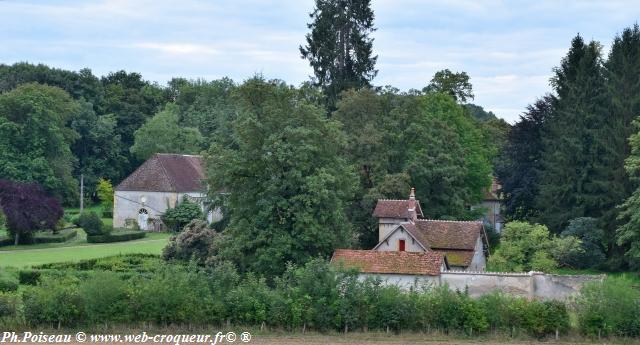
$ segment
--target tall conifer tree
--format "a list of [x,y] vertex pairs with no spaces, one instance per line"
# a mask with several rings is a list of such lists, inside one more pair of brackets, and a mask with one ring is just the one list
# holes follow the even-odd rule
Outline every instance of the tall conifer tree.
[[314,70],[316,84],[322,88],[325,94],[328,110],[334,110],[340,93],[350,88],[358,88],[369,85],[370,81],[376,76],[375,64],[378,56],[373,56],[373,39],[369,36],[375,29],[373,24],[374,14],[371,8],[370,0],[316,0],[316,5],[314,10],[310,15],[313,21],[308,26],[311,31],[306,37],[306,46],[300,48],[302,58],[309,60],[311,66]]
[[612,175],[612,169],[615,165],[613,138],[614,133],[607,107],[607,98],[601,58],[601,45],[595,42],[586,43],[578,36],[573,39],[570,51],[556,70],[552,82],[557,94],[554,111],[547,124],[544,137],[543,170],[541,177],[540,193],[537,202],[540,213],[540,220],[557,232],[561,231],[571,219],[579,217],[603,217],[603,211],[614,208],[618,199],[610,192]]

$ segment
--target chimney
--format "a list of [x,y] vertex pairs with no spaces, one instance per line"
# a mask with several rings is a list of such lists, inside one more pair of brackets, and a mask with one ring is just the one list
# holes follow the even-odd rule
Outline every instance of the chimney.
[[408,212],[410,217],[410,221],[415,222],[417,219],[416,203],[415,194],[415,188],[411,188],[410,194],[408,202]]

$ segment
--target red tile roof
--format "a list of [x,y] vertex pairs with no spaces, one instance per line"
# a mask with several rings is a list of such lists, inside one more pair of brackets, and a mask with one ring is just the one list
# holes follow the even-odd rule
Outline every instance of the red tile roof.
[[481,221],[454,221],[432,220],[418,219],[415,224],[418,235],[417,239],[427,246],[433,249],[446,249],[467,250],[474,251],[478,237],[483,233],[483,225]]
[[[380,199],[377,203],[373,213],[373,217],[384,218],[399,218],[412,219],[411,215],[409,211],[410,207],[410,200],[396,200]],[[416,205],[417,216],[423,216],[419,201],[415,199]]]
[[433,251],[423,252],[389,251],[361,250],[338,249],[334,253],[330,263],[337,265],[341,265],[346,268],[355,268],[364,273],[427,275],[436,276],[440,274],[442,264],[444,263],[444,259],[442,255]]
[[203,192],[205,189],[202,182],[205,178],[203,164],[201,156],[173,154],[155,154],[144,163],[116,187],[116,191],[136,191],[159,192]]

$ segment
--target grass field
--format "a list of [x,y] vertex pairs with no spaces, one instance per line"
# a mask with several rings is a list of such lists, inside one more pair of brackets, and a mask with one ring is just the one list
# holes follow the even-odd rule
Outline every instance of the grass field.
[[86,243],[86,237],[79,236],[77,240],[64,243],[8,246],[0,248],[0,267],[23,267],[47,263],[73,261],[103,257],[120,254],[138,253],[159,254],[167,243],[170,234],[164,233],[148,233],[146,238],[127,242],[100,244],[90,244]]

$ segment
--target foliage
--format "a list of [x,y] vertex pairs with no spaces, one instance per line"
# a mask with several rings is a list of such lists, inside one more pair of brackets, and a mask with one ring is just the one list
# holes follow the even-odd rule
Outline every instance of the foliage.
[[605,255],[603,246],[605,233],[603,229],[599,226],[597,219],[586,217],[580,218],[572,219],[567,227],[561,234],[562,237],[573,236],[581,241],[582,252],[572,257],[567,258],[565,262],[569,267],[580,268],[586,268],[597,267],[603,263],[605,259]]
[[303,263],[316,255],[329,256],[335,248],[348,246],[351,240],[351,227],[345,213],[347,202],[351,197],[355,183],[355,176],[350,166],[340,155],[346,144],[338,122],[328,119],[323,110],[301,98],[296,90],[280,82],[254,78],[247,81],[236,90],[242,109],[233,123],[233,146],[226,147],[215,142],[206,155],[207,174],[213,206],[226,206],[229,224],[226,230],[231,240],[226,241],[221,252],[222,258],[237,263],[242,270],[249,269],[269,275],[282,273],[287,262]]
[[103,209],[105,213],[113,213],[114,196],[114,192],[113,187],[110,181],[106,179],[100,178],[97,185],[96,190],[97,196],[101,203]]
[[[618,244],[626,247],[625,256],[631,267],[635,269],[640,268],[640,235],[637,228],[640,224],[640,189],[638,187],[620,207],[620,213],[618,218],[622,223],[617,230],[616,237]],[[626,161],[625,167],[632,181],[637,185],[640,180],[640,131],[630,136],[629,141],[631,148],[631,152]],[[640,120],[635,120],[634,125],[636,129],[640,129]]]
[[161,217],[164,224],[172,231],[176,232],[180,231],[189,223],[194,220],[203,218],[204,216],[200,205],[191,201],[185,196],[181,202],[173,208],[167,209]]
[[80,215],[78,221],[78,225],[85,231],[88,236],[99,235],[103,234],[108,233],[110,229],[107,229],[104,225],[101,218],[95,212],[91,211],[89,212],[85,212]]
[[7,292],[16,291],[18,288],[18,279],[14,276],[8,272],[0,270],[0,292]]
[[62,326],[72,326],[79,323],[83,320],[82,309],[82,299],[78,289],[78,279],[71,277],[64,277],[60,279],[46,277],[41,280],[40,285],[27,287],[23,294],[25,319],[32,325],[41,325],[41,324],[59,327]]
[[199,154],[203,147],[204,140],[198,129],[184,126],[179,123],[178,113],[179,107],[170,103],[161,111],[148,120],[138,129],[134,133],[135,140],[134,144],[130,149],[133,154],[140,159],[145,160],[157,153]]
[[342,123],[348,144],[345,153],[346,158],[355,165],[360,178],[360,183],[348,214],[357,229],[362,247],[369,248],[377,244],[377,225],[371,214],[377,200],[383,198],[399,199],[406,198],[411,187],[416,187],[417,198],[421,201],[426,217],[434,218],[453,217],[465,219],[472,218],[466,206],[481,201],[484,189],[490,185],[491,152],[476,121],[449,96],[440,94],[427,95],[400,93],[394,89],[389,88],[378,91],[364,89],[345,92],[333,116]]
[[571,48],[559,67],[555,69],[555,75],[552,82],[558,97],[554,100],[553,112],[545,124],[542,160],[543,171],[540,177],[539,193],[536,202],[540,212],[537,218],[549,227],[554,233],[559,233],[573,218],[589,216],[602,220],[611,216],[605,216],[623,199],[624,195],[616,182],[615,172],[617,156],[623,149],[611,144],[611,139],[618,135],[612,126],[616,122],[611,119],[607,110],[607,93],[601,61],[601,45],[596,42],[585,43],[579,35],[573,39]]
[[471,83],[469,81],[469,75],[465,72],[451,72],[448,68],[440,71],[436,72],[429,84],[422,90],[427,93],[434,92],[444,93],[452,97],[457,101],[461,103],[466,103],[468,99],[473,101],[474,97]]
[[63,211],[57,199],[47,195],[41,186],[31,183],[26,183],[14,182],[6,180],[0,180],[0,206],[6,218],[6,224],[9,231],[14,238],[16,244],[21,243],[20,237],[22,236],[26,241],[34,232],[48,229],[53,230],[58,222],[62,217]]
[[539,224],[531,224],[524,222],[515,221],[507,223],[503,229],[500,246],[493,255],[489,257],[488,266],[495,270],[519,272],[533,270],[549,270],[555,267],[556,263],[551,257],[550,251],[553,246],[553,242],[551,238],[547,227]]
[[579,327],[582,332],[589,335],[608,336],[640,336],[640,292],[632,286],[631,282],[621,278],[613,278],[609,277],[603,281],[588,283],[582,289],[580,294],[577,298],[576,303]]
[[535,202],[539,192],[540,175],[543,168],[541,164],[543,126],[551,115],[553,107],[553,97],[548,95],[528,106],[526,111],[512,128],[508,136],[507,142],[503,148],[497,161],[495,169],[497,177],[501,184],[502,191],[505,196],[505,212],[508,217],[515,220],[531,220],[539,214]]
[[79,286],[79,294],[82,296],[84,313],[88,322],[94,324],[99,324],[107,320],[114,322],[123,322],[127,321],[129,317],[128,299],[129,287],[116,272],[102,271],[94,274]]
[[65,126],[78,112],[80,107],[66,92],[58,88],[34,83],[22,85],[13,90],[0,95],[0,178],[21,181],[37,182],[47,190],[68,203],[75,200],[77,195],[76,184],[72,176],[72,169],[75,159],[69,147],[77,138],[77,133]]
[[374,16],[369,0],[346,1],[342,0],[316,0],[314,10],[310,15],[312,22],[307,27],[312,30],[306,37],[306,46],[299,48],[303,58],[308,60],[314,71],[315,76],[314,83],[322,88],[329,110],[334,110],[341,92],[352,88],[357,89],[368,86],[370,82],[376,75],[375,64],[378,56],[373,56],[373,39],[370,35],[375,29],[373,25]]
[[162,256],[166,260],[170,260],[174,259],[187,261],[192,260],[200,264],[203,264],[212,259],[217,253],[216,247],[220,240],[220,235],[208,227],[206,221],[200,220],[193,220],[178,234],[171,237],[168,244],[163,250]]
[[137,230],[122,230],[120,231],[108,232],[97,235],[87,235],[87,243],[106,243],[123,242],[135,240],[144,238],[147,234],[145,232]]

